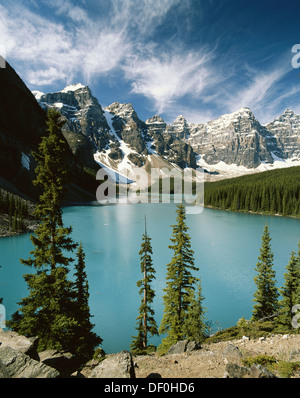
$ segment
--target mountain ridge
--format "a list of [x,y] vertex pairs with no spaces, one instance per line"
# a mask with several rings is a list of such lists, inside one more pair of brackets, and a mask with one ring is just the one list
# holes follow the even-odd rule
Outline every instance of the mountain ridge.
[[154,156],[170,167],[174,165],[182,169],[201,167],[205,170],[205,179],[210,180],[228,178],[249,173],[259,172],[274,168],[300,165],[300,116],[289,109],[269,123],[263,126],[257,119],[249,107],[243,107],[234,112],[223,115],[205,123],[189,123],[183,115],[179,115],[173,123],[167,124],[160,115],[154,115],[145,121],[140,119],[131,103],[120,103],[116,101],[103,109],[97,98],[93,97],[90,87],[77,83],[55,93],[32,92],[42,107],[57,107],[66,119],[65,135],[73,152],[91,167],[96,168],[94,160],[97,153],[97,164],[120,172],[120,167],[146,167]]

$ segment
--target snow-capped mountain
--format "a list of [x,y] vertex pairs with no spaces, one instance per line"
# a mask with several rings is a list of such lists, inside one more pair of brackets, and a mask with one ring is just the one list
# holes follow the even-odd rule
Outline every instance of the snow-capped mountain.
[[92,94],[89,88],[80,84],[76,84],[67,87],[59,92],[45,94],[37,91],[33,92],[37,100],[44,109],[51,107],[58,108],[67,121],[64,127],[64,134],[73,152],[82,163],[91,167],[95,168],[97,164],[117,172],[122,176],[127,171],[131,172],[138,167],[148,170],[152,167],[159,168],[165,167],[169,169],[175,166],[183,169],[187,167],[196,168],[196,158],[192,148],[188,143],[181,140],[175,135],[165,134],[165,128],[156,130],[157,125],[152,119],[145,122],[139,119],[131,104],[121,104],[116,102],[104,109]]
[[57,107],[66,119],[64,133],[74,154],[82,163],[94,168],[97,163],[119,173],[139,167],[149,171],[149,167],[164,167],[195,168],[199,166],[205,169],[207,179],[217,179],[255,172],[278,167],[286,167],[300,164],[300,115],[296,115],[288,109],[284,114],[265,126],[261,125],[249,108],[243,108],[233,113],[224,115],[216,119],[203,124],[188,123],[182,115],[178,116],[173,123],[167,124],[158,114],[144,121],[140,120],[132,104],[115,102],[104,109],[93,95],[88,87],[79,83],[68,86],[59,92],[46,94],[36,91],[32,93],[43,108]]

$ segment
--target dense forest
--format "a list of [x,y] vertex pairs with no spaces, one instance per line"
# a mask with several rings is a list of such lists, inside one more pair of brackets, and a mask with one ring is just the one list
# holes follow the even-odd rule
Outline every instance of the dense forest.
[[300,216],[300,167],[289,167],[291,168],[279,169],[215,182],[205,182],[204,199],[205,206],[212,207],[224,210],[271,214],[277,214],[285,216]]
[[26,229],[24,222],[25,218],[29,217],[29,209],[28,202],[25,200],[4,190],[0,189],[0,216],[5,214],[8,216],[9,230],[15,232],[20,232]]

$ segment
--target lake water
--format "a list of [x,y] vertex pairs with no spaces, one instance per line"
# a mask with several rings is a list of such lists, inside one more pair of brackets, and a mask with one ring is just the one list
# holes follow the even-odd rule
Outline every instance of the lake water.
[[[123,349],[128,349],[134,335],[140,300],[136,283],[141,278],[139,253],[146,214],[148,233],[152,239],[153,261],[156,272],[156,280],[152,283],[156,293],[153,305],[157,324],[161,322],[163,311],[163,289],[165,285],[166,266],[172,257],[172,251],[168,248],[172,231],[171,227],[176,221],[176,203],[168,204],[131,204],[100,206],[70,207],[64,209],[64,222],[66,226],[73,225],[73,240],[83,243],[86,256],[86,267],[90,290],[90,306],[96,331],[103,340],[102,346],[107,353],[118,352]],[[187,215],[187,221],[196,263],[200,270],[196,275],[201,278],[207,319],[211,321],[216,329],[229,327],[235,324],[243,315],[248,320],[251,316],[255,286],[253,280],[264,225],[268,223],[272,240],[272,247],[274,254],[274,268],[276,272],[278,286],[282,286],[284,273],[292,250],[297,251],[297,245],[300,238],[300,220],[282,217],[242,214],[208,209],[204,209],[202,213]],[[20,236],[0,239],[0,296],[6,309],[7,320],[17,308],[17,302],[27,295],[27,287],[22,275],[29,272],[29,268],[21,264],[19,258],[29,258],[29,252],[33,247],[28,234]],[[151,341],[157,345],[161,342],[161,337],[156,337]]]

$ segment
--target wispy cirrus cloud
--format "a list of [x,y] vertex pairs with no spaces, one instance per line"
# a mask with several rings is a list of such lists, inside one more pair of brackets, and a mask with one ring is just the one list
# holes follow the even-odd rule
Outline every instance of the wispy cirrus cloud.
[[[290,69],[289,54],[275,54],[286,61],[282,64],[273,62],[273,47],[262,47],[258,55],[257,42],[252,41],[248,31],[242,42],[236,39],[236,23],[228,23],[228,18],[223,16],[227,9],[224,5],[219,10],[214,2],[183,0],[63,0],[27,0],[22,2],[15,0],[0,0],[0,49],[5,46],[5,54],[30,88],[55,89],[76,81],[91,85],[106,81],[113,81],[114,88],[120,84],[126,91],[122,98],[146,99],[147,111],[172,115],[178,110],[190,121],[201,122],[238,109],[244,106],[250,107],[261,120],[278,113],[283,104],[297,105],[297,95],[299,90],[283,82]],[[216,16],[215,20],[208,18],[210,25],[205,21],[213,12]]]
[[[100,11],[98,16],[90,15],[84,8],[85,2],[78,2],[76,6],[72,1],[55,0],[51,2],[41,1],[53,10],[51,16],[40,14],[40,3],[30,8],[15,1],[9,1],[9,7],[0,5],[0,26],[1,42],[6,43],[6,54],[10,59],[30,64],[30,68],[25,68],[24,73],[30,84],[41,85],[50,84],[58,80],[70,80],[80,73],[89,82],[95,77],[100,76],[115,68],[120,67],[132,57],[136,50],[142,47],[145,39],[161,22],[168,11],[176,4],[179,0],[163,0],[158,3],[152,0],[142,0],[137,2],[130,0],[111,0],[110,7],[103,16]],[[53,13],[58,16],[63,16],[63,21],[53,18]],[[98,7],[101,11],[101,3]]]
[[254,72],[251,77],[244,79],[249,83],[245,85],[247,86],[241,88],[229,102],[229,106],[231,111],[236,110],[238,106],[246,106],[254,108],[258,106],[272,93],[272,89],[277,82],[288,72],[284,69],[275,69],[268,73],[259,71]]
[[88,82],[95,76],[100,75],[116,67],[130,49],[130,43],[126,42],[123,30],[115,30],[108,27],[100,27],[79,7],[72,9],[69,2],[64,4],[60,1],[55,1],[56,6],[60,4],[56,9],[56,13],[62,13],[73,21],[81,22],[69,29],[64,23],[54,21],[22,6],[6,8],[0,5],[0,30],[1,38],[6,44],[6,53],[9,59],[21,62],[25,65],[24,71],[26,80],[33,85],[42,85],[51,84],[59,80],[68,83],[79,74]]
[[153,101],[158,112],[161,113],[171,106],[175,100],[188,94],[195,96],[200,95],[213,79],[211,68],[208,65],[210,58],[210,54],[201,54],[190,52],[187,54],[177,52],[169,54],[152,55],[146,58],[140,58],[138,57],[123,67],[127,78],[132,82],[132,92],[138,94],[142,94]]

